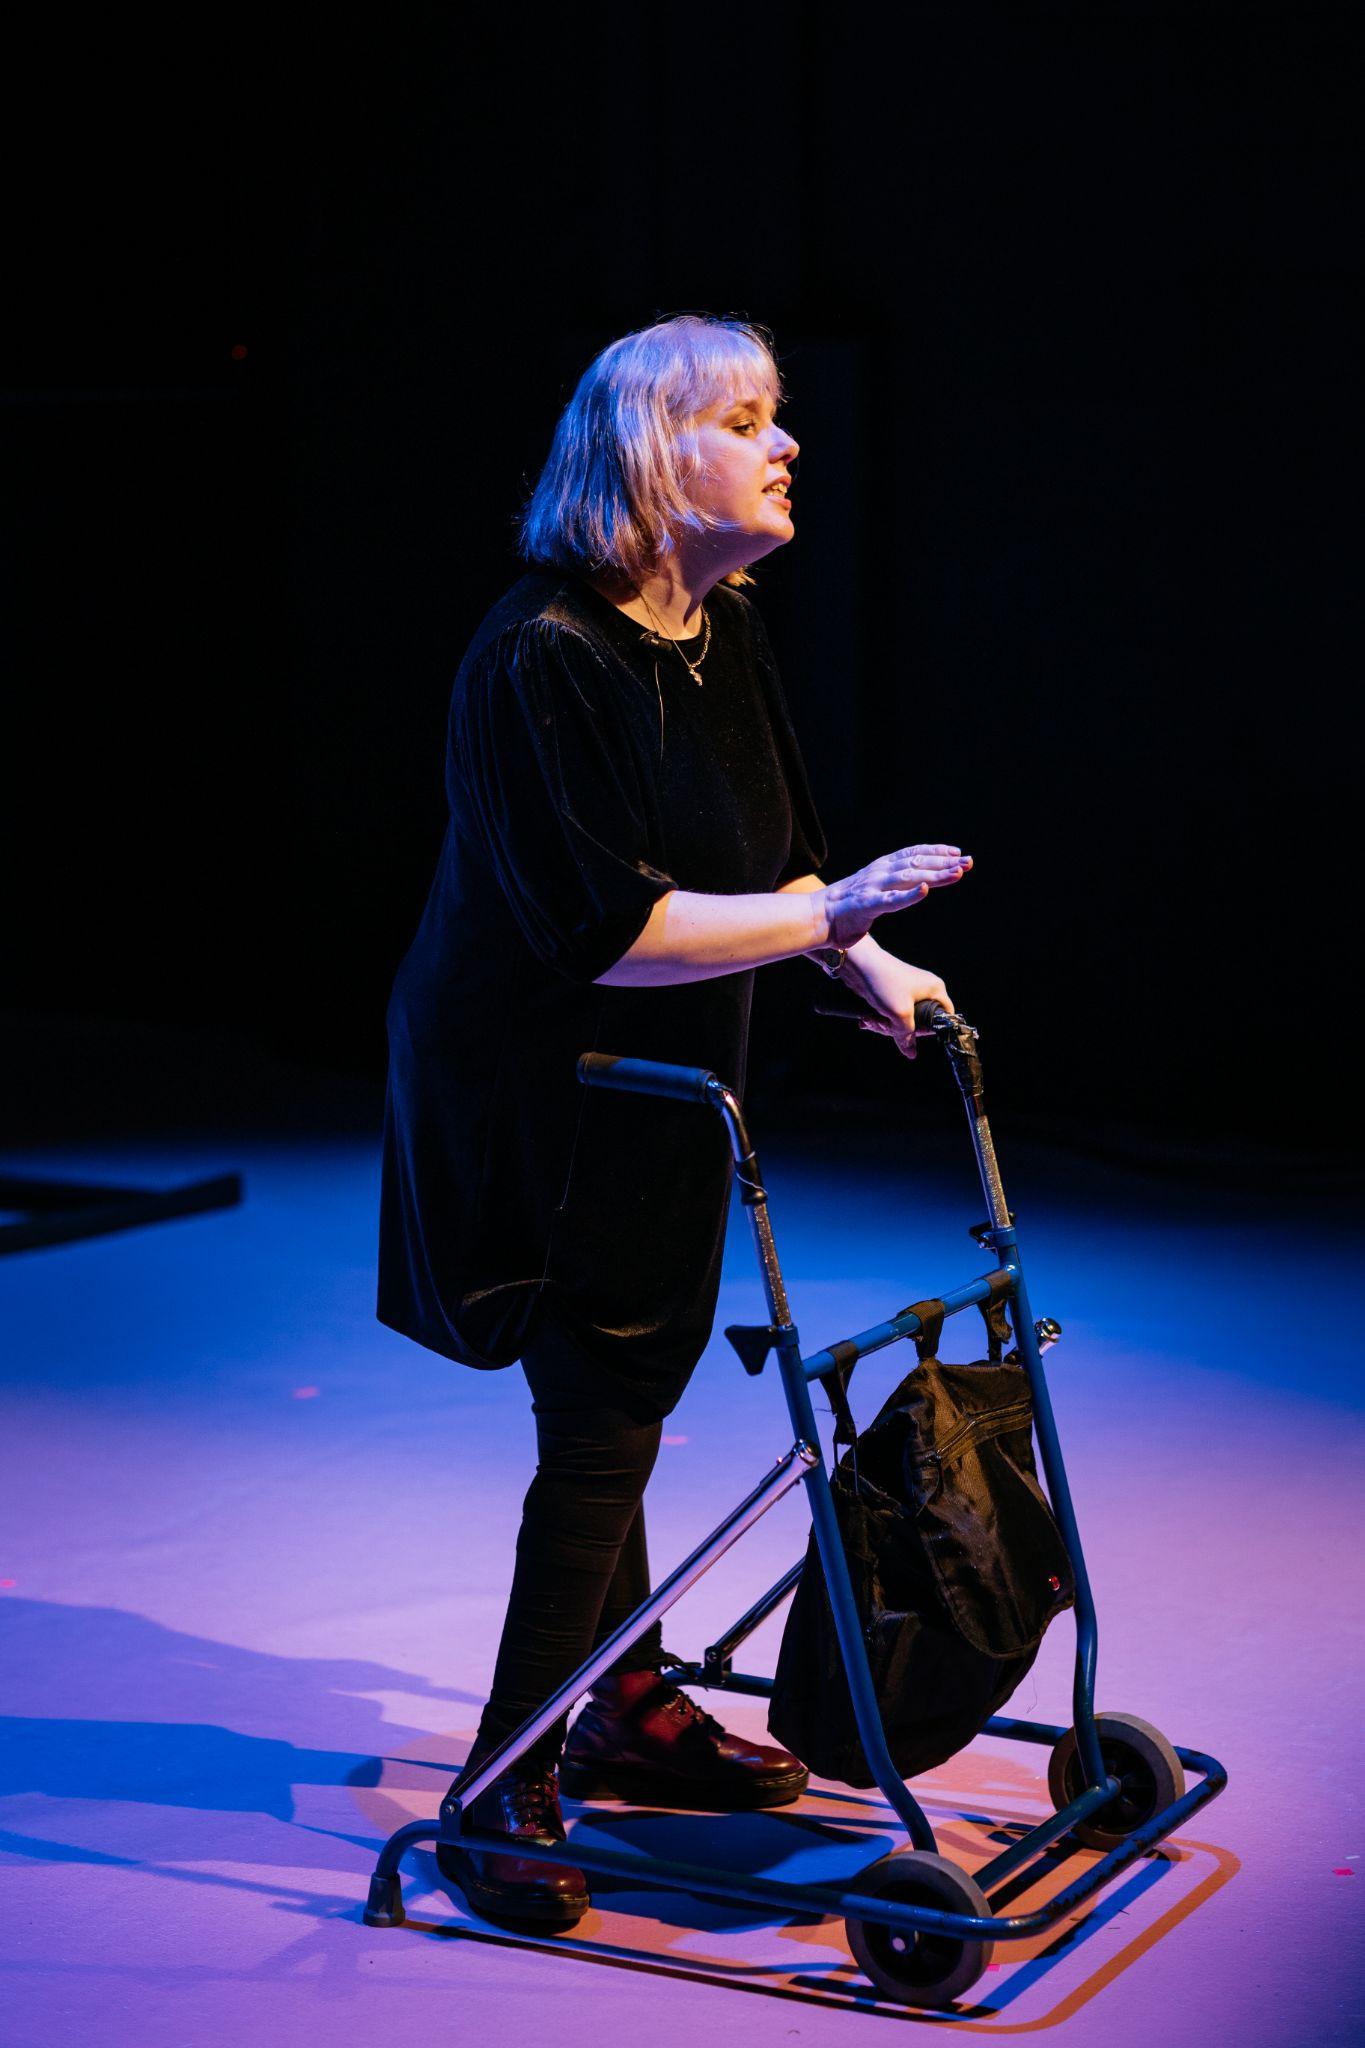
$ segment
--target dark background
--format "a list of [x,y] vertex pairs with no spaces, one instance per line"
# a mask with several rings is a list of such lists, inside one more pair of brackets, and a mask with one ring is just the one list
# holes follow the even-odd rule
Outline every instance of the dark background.
[[[57,22],[19,37],[8,90],[11,309],[3,334],[9,716],[4,1122],[21,1139],[275,1109],[320,1075],[368,1109],[382,1089],[387,986],[418,918],[442,833],[442,734],[453,671],[482,612],[518,573],[513,524],[577,374],[607,340],[681,309],[744,315],[773,330],[802,450],[794,542],[755,573],[831,844],[831,877],[911,839],[951,839],[977,857],[969,882],[877,927],[882,943],[938,971],[982,1032],[997,1119],[1130,1156],[1343,1163],[1358,1099],[1355,1016],[1360,400],[1360,87],[1357,7],[907,5],[889,33],[862,10],[804,5],[660,11],[606,4],[542,22],[527,9],[190,13],[174,30]],[[875,1117],[904,1097],[909,1075],[888,1045],[812,1015],[818,972],[801,960],[759,974],[751,1099],[772,1119],[848,1103]]]

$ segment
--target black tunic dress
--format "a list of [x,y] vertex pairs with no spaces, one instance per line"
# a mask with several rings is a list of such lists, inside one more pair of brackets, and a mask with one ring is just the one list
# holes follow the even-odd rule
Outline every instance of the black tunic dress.
[[742,1091],[754,970],[650,988],[599,987],[594,980],[631,948],[657,899],[672,888],[715,894],[764,892],[821,866],[827,853],[762,620],[744,594],[721,583],[706,598],[713,634],[699,687],[672,646],[652,646],[645,631],[581,578],[533,569],[484,618],[458,671],[450,709],[446,776],[450,815],[436,874],[416,937],[397,973],[387,1013],[389,1064],[382,1175],[377,1313],[381,1321],[435,1351],[478,1368],[515,1362],[533,1316],[547,1312],[585,1340],[602,1366],[667,1415],[711,1335],[733,1165],[722,1120],[701,1106],[584,1088],[575,1062],[588,1049],[710,1069]]

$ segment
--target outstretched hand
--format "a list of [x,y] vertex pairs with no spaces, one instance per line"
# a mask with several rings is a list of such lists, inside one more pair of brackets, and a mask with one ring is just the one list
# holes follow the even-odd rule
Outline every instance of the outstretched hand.
[[826,885],[823,892],[830,944],[848,949],[867,933],[878,917],[924,900],[930,890],[949,886],[963,879],[972,866],[972,858],[955,846],[933,843],[902,848],[881,857],[845,879]]

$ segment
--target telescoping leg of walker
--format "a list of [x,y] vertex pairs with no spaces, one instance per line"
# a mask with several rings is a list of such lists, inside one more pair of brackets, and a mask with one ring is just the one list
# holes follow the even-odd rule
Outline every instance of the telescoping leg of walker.
[[[909,1844],[880,1857],[848,1883],[801,1885],[739,1875],[730,1867],[688,1865],[518,1837],[517,1856],[573,1861],[583,1868],[703,1898],[767,1908],[774,1916],[842,1916],[852,1954],[881,1997],[916,2008],[948,2008],[978,1980],[999,1943],[1045,1933],[1184,1823],[1224,1787],[1227,1773],[1210,1755],[1176,1745],[1135,1714],[1094,1712],[1097,1623],[1041,1355],[1061,1335],[1057,1325],[1033,1319],[1013,1217],[1007,1207],[985,1109],[976,1031],[961,1017],[928,1002],[917,1011],[918,1036],[942,1045],[963,1097],[989,1218],[970,1233],[995,1262],[991,1270],[805,1358],[788,1305],[758,1162],[735,1093],[711,1072],[598,1053],[583,1054],[577,1068],[585,1085],[696,1102],[724,1118],[759,1260],[768,1323],[726,1330],[746,1372],[758,1374],[775,1359],[794,1439],[748,1494],[611,1637],[444,1802],[438,1817],[396,1830],[380,1852],[363,1918],[372,1927],[394,1927],[404,1920],[398,1865],[410,1846],[438,1841],[497,1852],[506,1838],[462,1825],[462,1812],[549,1728],[781,1497],[803,1484],[812,1517],[812,1548],[694,1663],[668,1667],[671,1682],[773,1698],[775,1681],[732,1670],[737,1648],[801,1583],[817,1562],[864,1784],[873,1781],[905,1828]],[[1072,1726],[1052,1726],[993,1713],[967,1730],[1050,1747],[1048,1787],[1054,1812],[972,1874],[938,1853],[932,1828],[891,1753],[885,1687],[880,1698],[839,1517],[844,1465],[832,1474],[822,1453],[810,1388],[818,1380],[832,1396],[853,1461],[876,1432],[854,1439],[844,1396],[856,1362],[905,1338],[916,1342],[923,1363],[942,1319],[971,1308],[1014,1335],[1008,1360],[1023,1398],[991,1417],[967,1413],[929,1453],[938,1488],[913,1497],[905,1527],[949,1498],[944,1475],[964,1444],[1021,1442],[1038,1511],[1048,1513],[1032,1471],[1029,1401],[1059,1549],[1053,1589],[1068,1570],[1076,1623]],[[1025,1872],[1043,1875],[1046,1851],[1064,1836],[1103,1853],[1037,1910],[1017,1915],[994,1911],[993,1902]],[[987,1670],[1012,1668],[960,1643],[964,1658]],[[955,1508],[970,1515],[970,1487]]]

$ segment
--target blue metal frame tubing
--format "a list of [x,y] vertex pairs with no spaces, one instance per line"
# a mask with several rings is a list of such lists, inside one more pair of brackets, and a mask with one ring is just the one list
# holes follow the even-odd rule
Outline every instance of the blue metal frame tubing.
[[[1224,1787],[1227,1774],[1215,1760],[1193,1751],[1177,1750],[1183,1765],[1206,1772],[1204,1781],[1100,1858],[1092,1867],[1043,1906],[1027,1914],[970,1916],[863,1895],[854,1886],[794,1885],[766,1879],[736,1878],[732,1872],[655,1858],[637,1858],[574,1843],[571,1852],[578,1867],[724,1902],[760,1905],[793,1915],[817,1911],[866,1919],[893,1928],[963,1938],[1025,1939],[1045,1931],[1141,1856]],[[397,1925],[403,1916],[396,1889],[399,1864],[409,1847],[439,1839],[436,1821],[408,1823],[387,1840],[377,1862],[371,1889],[373,1925]],[[1025,1861],[1021,1842],[976,1874],[977,1882],[995,1889]],[[517,1854],[533,1860],[564,1861],[565,1845],[518,1838]],[[507,1836],[479,1830],[460,1831],[461,1845],[497,1851],[506,1847]],[[1102,1802],[1108,1793],[1093,1787],[1066,1810],[1066,1824]],[[1052,1839],[1065,1830],[1050,1821],[1034,1833]],[[1061,1736],[1063,1729],[1036,1730],[1046,1738]]]
[[[1182,1765],[1202,1773],[1202,1782],[1139,1828],[1045,1905],[1026,1915],[970,1916],[876,1899],[839,1886],[793,1886],[660,1859],[625,1858],[574,1844],[580,1867],[727,1902],[760,1905],[791,1914],[819,1910],[874,1921],[892,1928],[959,1938],[1022,1939],[1046,1930],[1162,1839],[1225,1786],[1227,1773],[1214,1758],[1177,1748]],[[798,1328],[788,1320],[773,1330],[777,1362],[797,1445],[778,1466],[799,1460],[860,1738],[877,1786],[905,1827],[915,1849],[936,1851],[933,1829],[889,1756],[810,1393],[810,1382],[837,1362],[831,1350],[802,1360]],[[1097,1634],[1091,1593],[1013,1228],[990,1234],[997,1256],[1013,1253],[1007,1266],[1017,1348],[1030,1378],[1045,1476],[1077,1579],[1076,1740],[1088,1779],[1083,1793],[975,1873],[983,1891],[997,1891],[1077,1822],[1102,1808],[1119,1788],[1103,1767],[1093,1715],[1093,1688]],[[490,1758],[478,1775],[480,1789],[580,1690],[588,1672],[631,1639],[737,1536],[763,1498],[786,1488],[776,1471],[740,1505],[568,1684]],[[499,1848],[506,1838],[461,1827],[459,1799],[446,1801],[440,1820],[407,1824],[387,1839],[377,1863],[365,1916],[375,1926],[402,1923],[397,1873],[403,1854],[418,1842],[457,1838],[468,1847]],[[844,1362],[914,1333],[920,1318],[908,1311],[838,1346]],[[1066,1729],[995,1716],[982,1731],[1009,1739],[1056,1743]],[[942,1297],[952,1314],[1003,1291],[997,1271]],[[526,1840],[517,1849],[533,1860],[563,1858],[563,1847]],[[748,1611],[757,1620],[776,1603],[767,1595]]]
[[[378,1859],[364,1916],[371,1926],[397,1926],[404,1919],[398,1870],[404,1852],[419,1842],[458,1839],[469,1848],[501,1849],[507,1837],[463,1828],[461,1808],[485,1786],[791,1485],[804,1483],[860,1740],[875,1782],[918,1850],[937,1850],[932,1828],[889,1754],[810,1392],[810,1381],[918,1332],[922,1321],[911,1309],[803,1361],[798,1330],[790,1318],[763,1188],[738,1101],[713,1074],[593,1054],[579,1060],[584,1081],[708,1102],[728,1123],[742,1195],[750,1216],[769,1312],[768,1329],[731,1332],[748,1370],[760,1370],[766,1345],[774,1348],[796,1443],[762,1482],[542,1708],[488,1757],[457,1795],[448,1794],[438,1821],[410,1823],[391,1834]],[[1004,1198],[979,1088],[979,1074],[959,1018],[947,1047],[968,1107],[974,1145],[993,1222],[972,1232],[1000,1261],[997,1268],[940,1298],[948,1316],[994,1297],[1008,1298],[1018,1357],[1029,1375],[1037,1436],[1048,1493],[1075,1576],[1076,1654],[1073,1697],[1075,1739],[1086,1780],[1082,1793],[974,1873],[987,1896],[998,1892],[1075,1824],[1106,1807],[1120,1786],[1105,1770],[1093,1711],[1098,1624],[1015,1231]],[[972,1916],[870,1897],[840,1886],[792,1885],[658,1859],[625,1857],[574,1842],[571,1853],[581,1867],[730,1903],[752,1904],[791,1914],[825,1911],[899,1929],[958,1938],[1020,1939],[1045,1931],[1220,1792],[1227,1780],[1223,1766],[1204,1753],[1176,1748],[1181,1766],[1200,1773],[1203,1781],[1139,1827],[1045,1905],[1028,1914]],[[684,1680],[721,1689],[771,1694],[772,1682],[730,1674],[729,1653],[775,1605],[798,1574],[795,1567],[714,1645],[702,1670],[684,1667]],[[1068,1730],[997,1716],[981,1731],[1008,1739],[1056,1744]],[[562,1860],[564,1845],[518,1838],[518,1855]]]
[[1012,1275],[1012,1315],[1017,1351],[1029,1377],[1033,1400],[1035,1428],[1052,1508],[1061,1530],[1075,1579],[1076,1658],[1073,1683],[1073,1716],[1078,1750],[1088,1786],[1107,1783],[1094,1717],[1094,1693],[1097,1658],[1097,1619],[1079,1532],[1017,1244],[1017,1234],[1011,1225],[992,1231],[992,1242]]

